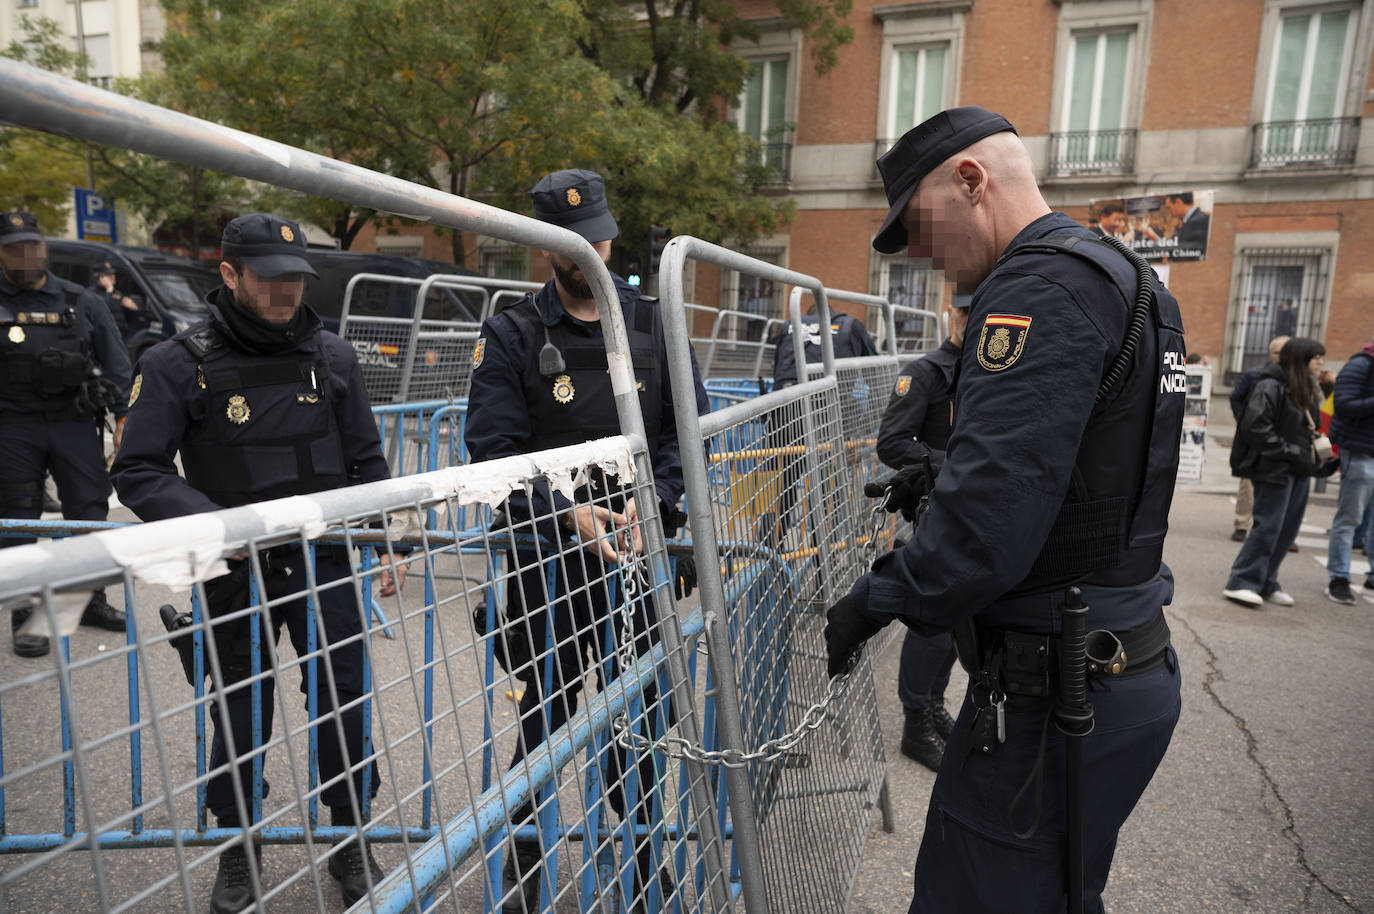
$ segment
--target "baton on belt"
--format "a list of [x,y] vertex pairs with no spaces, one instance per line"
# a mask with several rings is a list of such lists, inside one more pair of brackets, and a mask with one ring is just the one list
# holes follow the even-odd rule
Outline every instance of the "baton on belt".
[[1070,914],[1083,914],[1083,775],[1082,740],[1094,729],[1093,710],[1086,696],[1086,617],[1088,609],[1083,602],[1081,590],[1076,586],[1067,588],[1062,614],[1059,661],[1060,694],[1054,710],[1056,725],[1065,736],[1067,848],[1067,883]]

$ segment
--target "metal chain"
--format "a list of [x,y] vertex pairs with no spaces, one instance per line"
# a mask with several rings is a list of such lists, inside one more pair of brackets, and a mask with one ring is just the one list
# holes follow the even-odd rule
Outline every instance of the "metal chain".
[[871,526],[869,537],[863,548],[863,567],[868,568],[877,559],[879,536],[888,523],[888,516],[887,507],[893,492],[893,487],[889,485],[884,490],[882,495],[877,501],[870,514]]

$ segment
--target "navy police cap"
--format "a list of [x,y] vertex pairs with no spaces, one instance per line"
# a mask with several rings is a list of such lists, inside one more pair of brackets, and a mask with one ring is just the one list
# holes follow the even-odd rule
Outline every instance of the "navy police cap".
[[555,172],[545,176],[528,192],[533,204],[535,218],[573,231],[592,243],[614,239],[618,234],[618,227],[608,208],[603,180],[596,172],[580,169],[572,169]]
[[240,258],[245,266],[262,278],[271,279],[290,273],[304,273],[319,278],[317,273],[303,255],[307,248],[306,239],[298,224],[271,214],[253,213],[234,218],[225,226],[221,243],[222,255]]
[[6,245],[29,241],[40,241],[44,240],[37,223],[36,217],[29,213],[20,211],[5,212],[0,218],[0,245]]
[[889,254],[900,252],[908,243],[907,232],[901,218],[920,181],[943,161],[982,139],[1000,132],[1016,132],[1012,124],[1003,117],[979,106],[961,106],[942,111],[904,134],[891,149],[877,160],[877,167],[882,178],[890,209],[871,245],[879,252]]

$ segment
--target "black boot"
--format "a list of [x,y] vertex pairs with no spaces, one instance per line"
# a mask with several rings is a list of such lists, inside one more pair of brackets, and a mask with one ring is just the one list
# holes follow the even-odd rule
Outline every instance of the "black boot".
[[[211,914],[235,914],[252,908],[255,899],[249,868],[249,853],[241,842],[225,847],[220,857],[218,870],[211,894]],[[254,866],[259,862],[256,846],[250,845]]]
[[516,840],[507,850],[503,869],[502,902],[501,911],[505,914],[534,914],[538,911],[541,879],[542,853],[537,842],[520,841]]
[[124,632],[126,628],[126,615],[124,611],[114,609],[107,601],[105,591],[101,590],[94,591],[83,613],[80,624],[111,631]]
[[945,708],[942,698],[933,698],[930,713],[931,722],[936,732],[942,740],[948,740],[952,731],[955,721]]
[[[346,905],[350,906],[367,896],[369,888],[368,874],[374,891],[384,876],[383,871],[373,856],[370,847],[359,828],[356,838],[348,839],[348,843],[339,847],[329,858],[328,871],[331,876],[339,881],[342,895]],[[336,826],[352,826],[356,823],[351,810],[331,809],[331,823]]]
[[20,657],[31,658],[44,656],[50,652],[50,640],[47,636],[32,634],[20,634],[19,630],[30,617],[33,611],[33,601],[28,601],[22,609],[16,609],[11,612],[12,642],[12,652]]
[[[636,851],[635,896],[629,909],[632,914],[648,914],[649,910],[647,897],[649,881],[655,872],[653,861],[652,847],[646,844]],[[666,911],[670,909],[670,903],[677,886],[667,859],[668,853],[665,845],[657,873],[660,895],[655,911]]]
[[945,743],[934,727],[929,711],[924,710],[916,712],[907,710],[901,743],[901,753],[933,771],[938,771],[945,747]]

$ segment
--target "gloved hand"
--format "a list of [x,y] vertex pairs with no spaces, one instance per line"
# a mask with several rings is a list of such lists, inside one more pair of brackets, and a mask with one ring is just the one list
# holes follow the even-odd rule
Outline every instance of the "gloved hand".
[[691,553],[676,555],[674,582],[675,597],[680,600],[690,596],[697,584],[697,571],[695,559]]
[[121,401],[121,391],[114,382],[97,374],[83,381],[75,394],[74,403],[79,415],[90,417],[98,417],[112,410]]
[[867,606],[866,589],[857,587],[827,610],[827,623],[824,630],[827,650],[827,676],[832,679],[849,672],[857,662],[866,641],[881,630],[883,626],[869,619],[862,611]]
[[866,483],[864,490],[866,497],[881,498],[889,488],[891,492],[884,508],[890,513],[900,512],[906,520],[915,523],[919,514],[922,498],[928,495],[933,486],[938,471],[930,463],[929,458],[923,458],[922,463],[908,465],[884,481]]

